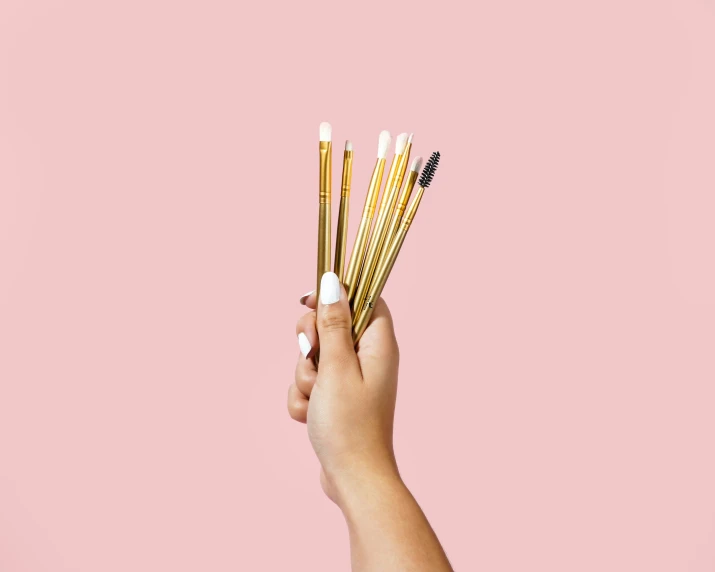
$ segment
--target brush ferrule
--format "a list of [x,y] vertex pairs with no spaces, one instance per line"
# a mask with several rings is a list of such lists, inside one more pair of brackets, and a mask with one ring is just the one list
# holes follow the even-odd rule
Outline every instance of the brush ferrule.
[[[396,179],[398,175],[401,162],[402,155],[395,154],[394,156],[388,172],[387,180],[384,188],[383,201],[384,201],[387,194],[393,187],[395,183]],[[381,207],[382,209],[382,202]]]
[[401,214],[403,213],[409,200],[411,194],[414,188],[415,183],[418,177],[418,172],[414,171],[410,171],[406,182],[398,201],[397,208],[400,209]]
[[352,167],[353,157],[353,150],[347,151],[347,149],[344,154],[341,189],[341,196],[346,198],[349,197],[351,188]]
[[320,163],[319,190],[319,202],[322,204],[330,204],[331,202],[332,159],[332,147],[330,141],[322,141],[319,143]]
[[424,187],[418,187],[416,195],[405,212],[404,216],[402,220],[401,226],[405,231],[409,229],[413,221],[422,198],[424,193]]
[[396,178],[396,185],[398,189],[402,186],[402,184],[409,162],[412,144],[411,142],[408,142],[401,156],[401,161],[399,165],[399,171]]

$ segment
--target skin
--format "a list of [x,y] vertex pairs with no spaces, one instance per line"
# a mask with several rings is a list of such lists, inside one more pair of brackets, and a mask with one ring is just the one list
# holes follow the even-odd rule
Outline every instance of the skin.
[[[376,305],[371,321],[355,351],[351,335],[351,318],[346,294],[343,287],[340,300],[330,305],[319,304],[314,293],[300,300],[312,310],[297,322],[296,333],[305,333],[312,347],[306,359],[300,354],[295,372],[295,381],[288,390],[288,411],[292,418],[307,425],[309,438],[321,465],[320,481],[324,492],[343,512],[348,526],[353,571],[396,571],[435,572],[452,570],[440,543],[421,509],[400,477],[393,449],[393,422],[397,389],[399,354],[390,312],[381,298]],[[319,371],[315,366],[313,356],[320,348]]]

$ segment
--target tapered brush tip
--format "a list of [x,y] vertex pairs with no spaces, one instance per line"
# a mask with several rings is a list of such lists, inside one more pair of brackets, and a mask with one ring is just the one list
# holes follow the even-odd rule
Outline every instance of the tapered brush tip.
[[422,157],[417,156],[413,161],[410,170],[413,172],[419,172],[420,169],[422,165]]
[[411,144],[413,139],[414,134],[412,133],[410,133],[410,134],[407,141],[408,144]]
[[322,122],[319,129],[320,137],[320,142],[331,142],[332,129],[331,124],[327,122]]
[[439,162],[440,156],[440,152],[434,152],[429,159],[425,165],[420,176],[419,181],[419,185],[422,187],[427,188],[430,184],[437,168]]
[[379,138],[378,151],[377,155],[379,159],[383,159],[386,157],[391,141],[391,136],[389,131],[385,130],[380,133]]
[[406,147],[408,138],[408,133],[402,133],[396,138],[395,153],[399,155],[403,153]]
[[345,144],[345,151],[353,151],[353,146],[351,141],[349,140],[347,140]]

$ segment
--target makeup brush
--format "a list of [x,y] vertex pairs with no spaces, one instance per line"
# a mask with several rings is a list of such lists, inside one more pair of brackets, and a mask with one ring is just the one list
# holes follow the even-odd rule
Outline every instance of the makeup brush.
[[408,144],[411,138],[406,132],[397,137],[395,149],[395,155],[392,165],[394,169],[394,176],[390,182],[389,178],[382,197],[378,216],[370,240],[355,296],[353,301],[354,320],[358,318],[357,309],[361,307],[378,261],[385,238],[387,229],[395,204],[400,183],[405,171],[406,160],[406,153],[409,153]]
[[331,192],[332,166],[331,125],[324,121],[320,125],[319,134],[320,138],[319,149],[320,162],[319,169],[319,218],[316,296],[319,296],[321,279],[324,273],[330,271],[331,263]]
[[357,233],[344,282],[349,300],[353,299],[356,291],[369,235],[370,227],[373,219],[384,171],[386,154],[391,142],[391,137],[389,131],[382,131],[379,136],[377,159],[370,182],[360,224]]
[[348,224],[349,206],[351,185],[353,152],[352,143],[348,140],[345,144],[343,163],[341,191],[341,195],[337,228],[334,267],[334,271],[342,283],[344,280],[344,272]]
[[406,211],[395,236],[387,251],[381,260],[370,285],[363,306],[356,313],[357,319],[354,323],[353,332],[353,340],[356,345],[367,326],[374,308],[374,304],[380,296],[406,237],[408,231],[413,221],[425,190],[430,185],[440,158],[439,152],[434,152],[427,162],[419,179],[419,185],[415,196]]
[[422,165],[422,157],[416,157],[412,163],[409,174],[395,207],[390,224],[387,231],[382,251],[384,255],[395,235],[412,192]]
[[378,213],[383,210],[384,202],[384,198],[388,191],[393,187],[396,180],[399,175],[401,168],[400,161],[402,152],[406,144],[407,136],[406,132],[398,135],[395,141],[395,152],[391,163],[383,193],[383,198],[381,199],[380,206]]

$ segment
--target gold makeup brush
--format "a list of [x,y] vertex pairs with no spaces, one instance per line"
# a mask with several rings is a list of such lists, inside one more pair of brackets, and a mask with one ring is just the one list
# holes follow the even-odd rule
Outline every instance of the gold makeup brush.
[[370,240],[354,300],[353,299],[354,321],[358,318],[357,309],[361,307],[378,261],[385,238],[388,225],[394,208],[397,195],[406,167],[407,158],[411,145],[411,137],[404,133],[397,137],[394,157],[391,169],[395,173],[391,181],[389,177],[381,200],[379,212]]
[[319,152],[320,156],[319,181],[319,217],[316,295],[319,296],[321,279],[324,273],[330,271],[331,261],[331,186],[332,168],[331,125],[324,121],[320,126],[320,134]]
[[384,172],[385,159],[391,140],[389,131],[382,131],[379,137],[377,159],[370,182],[360,224],[357,233],[344,282],[349,300],[353,299],[356,291],[372,221]]
[[344,272],[348,224],[349,205],[350,197],[352,170],[353,150],[351,141],[346,141],[343,162],[341,194],[338,223],[337,228],[334,267],[334,271],[342,283],[344,280]]
[[381,253],[385,253],[395,235],[410,197],[419,173],[422,163],[422,157],[417,157],[413,162],[410,169],[407,180],[399,197],[389,226],[388,228]]
[[353,335],[354,344],[357,344],[367,326],[374,308],[374,304],[380,296],[406,237],[408,231],[412,223],[425,190],[430,184],[436,170],[440,156],[439,152],[434,152],[426,164],[419,179],[419,186],[415,196],[406,211],[395,236],[379,264],[368,290],[363,306],[354,312],[357,318],[354,322]]

